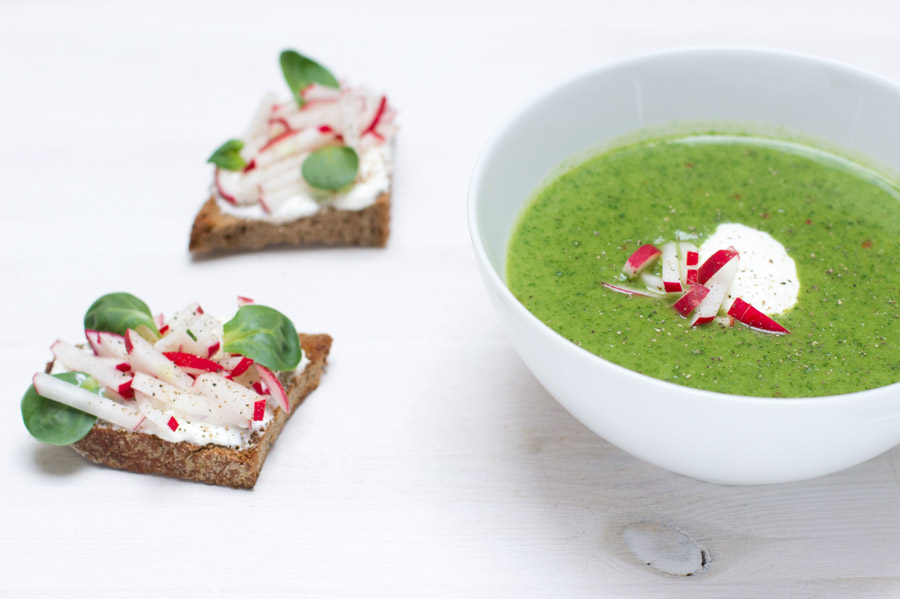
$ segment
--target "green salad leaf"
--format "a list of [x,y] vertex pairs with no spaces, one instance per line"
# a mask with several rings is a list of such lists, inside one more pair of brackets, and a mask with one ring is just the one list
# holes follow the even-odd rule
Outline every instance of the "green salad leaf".
[[327,146],[310,154],[304,161],[301,168],[302,175],[309,185],[317,188],[334,191],[341,189],[354,181],[357,175],[359,166],[359,158],[354,149],[346,146]]
[[235,139],[230,139],[217,148],[209,158],[207,162],[215,164],[217,167],[231,171],[240,171],[246,167],[246,163],[239,153],[244,146],[242,141]]
[[133,329],[143,336],[158,337],[159,332],[149,308],[142,300],[128,293],[120,292],[105,295],[96,300],[87,311],[84,318],[84,329],[103,331],[124,335],[127,329]]
[[326,87],[339,88],[339,82],[327,69],[316,62],[292,50],[284,50],[280,56],[281,68],[288,86],[294,95],[299,106],[303,106],[305,101],[301,92],[309,85],[315,83]]
[[[97,417],[39,395],[32,384],[23,396],[21,403],[21,411],[24,423],[30,434],[39,441],[54,445],[68,445],[76,442],[85,437],[93,426]],[[66,372],[53,375],[57,378],[79,386],[89,391],[101,394],[102,387],[92,378],[80,372]]]
[[298,364],[302,356],[298,335],[292,322],[277,310],[261,305],[253,304],[241,307],[233,318],[224,324],[224,351],[243,355],[274,371],[293,370]]

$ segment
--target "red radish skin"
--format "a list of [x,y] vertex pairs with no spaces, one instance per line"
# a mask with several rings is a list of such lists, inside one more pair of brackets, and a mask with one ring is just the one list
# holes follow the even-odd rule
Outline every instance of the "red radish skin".
[[703,285],[695,284],[672,306],[681,316],[686,317],[701,304],[703,299],[707,296],[710,290]]
[[221,365],[213,361],[185,352],[163,352],[164,356],[180,367],[192,368],[209,372],[216,372],[224,369]]
[[258,394],[262,395],[266,395],[268,393],[267,392],[264,386],[261,381],[257,381],[252,385],[253,388]]
[[740,255],[734,247],[730,247],[726,249],[717,251],[700,266],[698,270],[698,278],[697,282],[700,284],[706,284],[707,281],[734,258]]
[[208,349],[208,357],[211,358],[218,352],[221,346],[220,342],[215,342],[215,343],[211,345]]
[[124,344],[124,340],[123,336],[113,333],[86,329],[85,336],[94,352],[99,357],[108,357],[123,360],[127,360],[127,351]]
[[170,418],[167,424],[169,428],[173,431],[173,432],[178,430],[179,424],[177,420],[173,417],[170,417]]
[[710,289],[708,293],[694,311],[694,315],[691,321],[692,327],[708,323],[715,319],[718,313],[738,270],[740,262],[739,256],[734,255],[708,280],[706,286]]
[[237,299],[239,307],[241,307],[246,305],[255,304],[254,300],[248,297],[242,296],[238,296]]
[[285,130],[286,132],[292,130],[291,126],[285,118],[281,117],[276,117],[268,119],[268,125],[271,126],[277,124],[281,125]]
[[226,201],[234,205],[238,205],[238,202],[235,197],[225,192],[220,182],[219,175],[220,169],[216,168],[214,181],[216,189],[219,195]]
[[159,329],[160,335],[164,335],[168,332],[170,328],[169,325],[165,325]]
[[381,141],[383,141],[384,137],[378,133],[377,133],[375,129],[384,115],[386,107],[386,97],[382,96],[377,110],[375,116],[370,124],[360,135],[361,138],[367,134],[371,134]]
[[625,287],[619,286],[604,282],[601,284],[609,290],[627,295],[655,298],[659,298],[661,295],[648,291],[643,291]]
[[662,271],[662,278],[664,285],[664,290],[668,293],[680,293],[683,289],[680,281],[679,270],[679,264],[677,252],[677,245],[673,242],[664,244],[661,251]]
[[660,255],[662,251],[651,244],[645,244],[632,253],[622,268],[622,272],[629,278],[633,278],[646,268],[653,264]]
[[255,169],[256,168],[256,164],[255,159],[253,159],[243,168],[242,172],[245,173],[249,172]]
[[254,410],[253,421],[261,421],[264,419],[265,413],[266,399],[256,401],[254,405]]
[[745,325],[751,328],[764,332],[776,334],[790,334],[788,330],[768,316],[741,298],[736,298],[728,312],[728,315]]
[[693,266],[697,266],[699,262],[699,253],[695,251],[688,251],[686,257],[686,264],[688,267]]
[[691,285],[698,284],[698,270],[694,268],[688,268],[686,275],[686,284],[690,286]]
[[255,362],[251,359],[244,356],[241,361],[231,370],[229,374],[233,377],[236,377],[241,375],[249,369]]
[[130,364],[127,362],[120,362],[122,363],[118,363],[115,367],[116,369],[122,372],[128,372],[132,369],[131,368]]
[[289,415],[291,410],[287,395],[283,387],[277,377],[272,371],[256,362],[254,365],[263,381],[273,397],[281,408]]

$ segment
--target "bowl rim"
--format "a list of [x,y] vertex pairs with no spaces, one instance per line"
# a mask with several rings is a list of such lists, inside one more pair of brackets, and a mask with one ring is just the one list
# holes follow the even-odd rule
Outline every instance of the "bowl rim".
[[486,164],[507,132],[515,127],[525,114],[533,107],[563,89],[620,68],[627,68],[668,57],[690,57],[714,54],[738,56],[754,56],[772,59],[790,59],[841,71],[854,77],[866,79],[875,84],[889,87],[900,95],[900,84],[880,75],[841,62],[810,54],[760,47],[726,46],[689,46],[644,53],[607,62],[583,72],[560,79],[521,104],[505,117],[493,131],[479,153],[471,174],[467,191],[467,221],[470,237],[476,257],[483,271],[506,304],[529,324],[576,356],[631,379],[636,383],[650,384],[660,393],[675,391],[697,395],[698,399],[744,405],[784,405],[783,409],[814,406],[824,404],[830,406],[867,399],[900,390],[900,381],[884,386],[843,394],[806,397],[769,397],[732,394],[695,388],[670,382],[643,374],[603,358],[568,340],[529,311],[510,290],[491,263],[479,233],[477,209],[479,202],[478,188],[486,172]]

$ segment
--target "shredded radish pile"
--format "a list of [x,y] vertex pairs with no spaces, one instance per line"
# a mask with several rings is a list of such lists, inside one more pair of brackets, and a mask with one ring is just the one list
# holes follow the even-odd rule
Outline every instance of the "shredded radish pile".
[[[216,170],[214,188],[219,198],[234,206],[259,206],[264,214],[275,217],[285,213],[295,218],[317,208],[317,204],[326,201],[336,194],[312,188],[301,176],[301,165],[311,152],[331,144],[341,144],[354,148],[360,159],[357,186],[375,178],[389,177],[390,142],[396,131],[394,110],[389,106],[386,97],[343,85],[338,89],[312,84],[301,92],[305,102],[301,108],[294,99],[279,103],[273,95],[266,96],[241,141],[245,144],[239,153],[247,165],[242,171]],[[336,207],[353,209],[370,199],[373,203],[383,185],[376,185],[377,189],[362,188]]]
[[[623,266],[622,271],[626,278],[639,278],[644,285],[644,289],[616,284],[602,283],[606,288],[615,292],[663,299],[681,293],[672,306],[682,317],[689,318],[691,327],[706,324],[718,319],[729,327],[735,320],[753,329],[768,333],[783,334],[790,332],[744,299],[731,295],[741,266],[741,254],[732,246],[712,250],[708,258],[701,262],[699,249],[690,241],[681,240],[664,244],[661,249],[651,244],[645,244],[632,253]],[[645,272],[656,263],[660,263],[660,275]]]
[[[287,396],[275,373],[243,355],[226,353],[222,350],[223,324],[194,303],[181,310],[167,322],[158,316],[162,336],[152,344],[129,328],[124,337],[113,333],[85,330],[90,349],[83,349],[59,340],[50,346],[55,358],[54,367],[86,373],[105,387],[103,396],[87,392],[79,387],[42,373],[35,375],[35,387],[39,394],[89,413],[130,430],[153,434],[171,442],[188,441],[198,443],[239,444],[268,423],[275,409],[290,410]],[[253,300],[241,297],[238,305],[245,305]]]

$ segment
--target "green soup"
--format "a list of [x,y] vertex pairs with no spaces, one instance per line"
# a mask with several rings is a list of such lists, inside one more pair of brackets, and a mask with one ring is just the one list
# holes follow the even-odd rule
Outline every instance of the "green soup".
[[[603,358],[649,376],[685,386],[734,394],[771,397],[808,397],[861,391],[900,381],[900,308],[897,303],[900,286],[900,194],[895,184],[845,159],[797,144],[750,137],[709,135],[644,142],[601,154],[569,170],[542,188],[524,211],[510,241],[506,272],[508,287],[531,312],[568,340]],[[792,333],[777,337],[736,324],[731,328],[717,323],[694,327],[670,307],[674,301],[613,293],[601,284],[619,281],[624,260],[642,244],[675,239],[676,230],[695,232],[698,246],[722,223],[740,223],[768,233],[781,243],[796,263],[800,284],[798,301],[791,310],[774,318]]]

